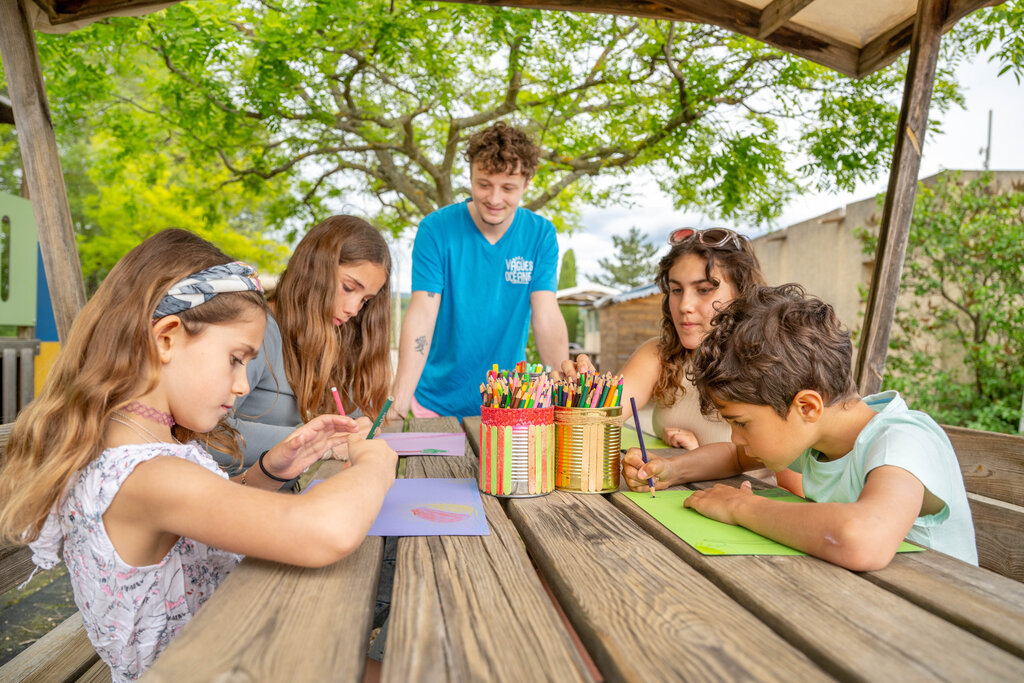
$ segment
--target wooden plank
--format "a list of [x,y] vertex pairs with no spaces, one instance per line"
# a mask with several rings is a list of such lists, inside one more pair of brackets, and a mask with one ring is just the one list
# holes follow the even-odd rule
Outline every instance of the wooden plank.
[[759,26],[757,37],[763,40],[776,31],[808,5],[815,0],[774,0],[762,9],[759,18]]
[[936,552],[898,554],[886,569],[862,574],[865,578],[914,603],[956,625],[1020,657],[1024,657],[1024,584],[986,570],[967,568],[961,560]]
[[74,318],[86,301],[85,291],[66,191],[34,37],[25,12],[24,3],[32,0],[0,0],[0,51],[17,127],[19,144],[27,183],[37,226],[39,241],[59,338],[66,339]]
[[19,654],[0,669],[0,680],[27,683],[51,683],[75,680],[87,671],[99,659],[86,634],[80,613],[74,614]]
[[798,651],[696,571],[612,507],[604,497],[556,491],[542,498],[509,500],[508,509],[531,554],[602,674],[609,680],[686,680],[698,672],[706,680],[829,680],[828,676]]
[[[248,557],[236,568],[158,658],[143,680],[179,682],[185,672],[194,680],[312,681],[317,680],[360,680],[363,674],[384,545],[380,537],[368,537],[354,553],[327,567],[311,570]],[[341,463],[329,460],[319,469],[322,476],[339,472]]]
[[[619,492],[610,496],[613,504],[687,563],[700,572],[830,674],[842,680],[1020,680],[1024,673],[1023,660],[848,570],[808,556],[703,556],[677,537]],[[935,599],[945,599],[947,593],[940,590]],[[965,574],[979,570],[966,566]]]
[[109,666],[100,659],[95,664],[86,671],[82,676],[77,679],[76,683],[110,683],[112,679]]
[[11,423],[0,424],[0,459],[6,453],[6,445],[13,427],[13,422]]
[[31,561],[31,552],[27,546],[19,546],[8,545],[0,547],[0,595],[24,582],[30,575],[35,565]]
[[33,400],[35,392],[35,381],[34,362],[37,351],[35,348],[21,348],[19,352],[18,398],[18,408],[19,412]]
[[[585,666],[522,547],[521,540],[495,497],[484,495],[483,501],[490,528],[491,536],[400,537],[390,623],[382,676],[384,681],[435,680],[467,681],[478,680],[591,680]],[[476,477],[477,465],[473,457],[416,456],[406,459],[406,477]],[[410,424],[411,431],[458,431],[460,427],[455,418],[439,418],[430,420],[414,419]]]
[[973,493],[1020,506],[1024,506],[1024,437],[942,425],[956,453],[964,479],[965,487],[969,493]]
[[2,378],[2,386],[0,386],[0,419],[5,423],[14,421],[18,410],[18,386],[17,381],[18,359],[18,350],[11,348],[0,349],[0,358],[2,358],[2,370],[0,370],[0,378]]
[[968,493],[968,498],[974,523],[976,542],[979,558],[979,564],[983,567],[1018,581],[1024,581],[1024,508],[974,494]]
[[917,179],[925,135],[947,0],[920,0],[916,19],[899,120],[893,161],[883,211],[871,287],[858,350],[856,375],[861,396],[876,393],[881,386],[890,333],[894,317],[917,185]]
[[[815,680],[825,675],[743,610],[735,607],[724,595],[610,507],[604,496],[578,495],[557,491],[540,499],[508,500],[508,509],[566,614],[606,678],[617,680],[670,680],[691,678],[694,671],[710,671],[705,678],[768,680],[774,679]],[[462,420],[471,449],[479,452],[479,417]],[[779,669],[764,672],[765,657],[779,662]],[[639,642],[643,652],[658,652],[656,659],[637,656]],[[701,628],[686,628],[686,617],[699,621]],[[708,612],[717,615],[714,625],[705,618]],[[642,586],[642,590],[623,590],[626,586]]]

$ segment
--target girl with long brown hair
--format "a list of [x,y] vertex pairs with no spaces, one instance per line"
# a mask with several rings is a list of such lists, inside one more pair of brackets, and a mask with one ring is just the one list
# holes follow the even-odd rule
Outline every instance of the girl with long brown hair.
[[[659,262],[656,281],[663,294],[660,336],[650,340],[635,351],[624,368],[624,393],[635,397],[638,406],[654,400],[652,423],[657,433],[671,446],[691,450],[711,443],[729,443],[732,429],[724,420],[705,417],[701,412],[698,393],[686,374],[697,348],[710,330],[713,317],[736,297],[766,282],[748,238],[725,228],[694,229],[682,227],[669,235],[670,250]],[[740,473],[739,465],[732,461],[705,456],[688,458],[684,454],[677,462],[686,464],[687,481],[715,479]],[[637,480],[638,469],[643,465],[639,449],[631,449],[623,458],[623,474],[629,484]],[[800,493],[799,474],[780,473],[777,483]],[[771,480],[776,478],[766,469],[750,473]]]
[[[337,387],[346,413],[374,417],[384,404],[391,381],[390,344],[390,287],[391,255],[381,232],[364,220],[353,216],[335,215],[314,226],[298,243],[274,292],[269,297],[270,315],[260,354],[247,370],[251,392],[238,402],[231,424],[244,436],[244,464],[249,464],[294,427],[320,414],[337,412],[331,389]],[[369,428],[369,420],[359,419],[364,430]],[[214,454],[222,464],[228,464],[223,455]]]
[[[227,257],[213,245],[184,230],[165,230],[143,242],[120,260],[79,314],[40,395],[24,409],[13,427],[0,476],[0,543],[30,544],[34,564],[48,570],[64,557],[88,636],[116,681],[138,678],[245,554],[305,566],[328,565],[357,548],[369,529],[394,478],[397,455],[382,441],[363,441],[354,419],[324,414],[297,429],[230,481],[202,447],[211,445],[236,454],[235,437],[223,422],[237,397],[248,392],[245,365],[255,357],[266,327],[265,304],[254,269]],[[342,448],[353,465],[301,497],[271,492],[297,475],[329,449]]]
[[[698,394],[685,373],[697,348],[710,330],[712,318],[734,298],[765,282],[760,266],[747,238],[731,230],[720,228],[703,229],[680,228],[669,235],[670,251],[660,260],[655,280],[663,295],[660,335],[640,345],[623,368],[623,405],[628,405],[631,396],[639,407],[654,401],[652,421],[656,434],[672,447],[692,450],[707,444],[730,442],[731,428],[724,420],[710,419],[701,414]],[[692,466],[693,480],[718,478],[739,473],[733,463],[720,463],[694,458],[684,460]],[[623,472],[629,481],[642,463],[639,449],[631,449],[623,459]],[[783,473],[780,484],[798,489],[800,479]],[[578,368],[590,364],[584,355],[577,359]],[[758,475],[771,477],[771,473],[764,469]]]

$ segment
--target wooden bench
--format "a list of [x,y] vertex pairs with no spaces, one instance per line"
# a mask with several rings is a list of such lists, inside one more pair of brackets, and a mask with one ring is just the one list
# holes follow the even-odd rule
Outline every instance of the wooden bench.
[[980,566],[1019,581],[1024,581],[1024,437],[943,425],[958,457],[973,516]]
[[[0,680],[48,683],[76,681],[107,682],[111,681],[109,668],[99,658],[87,637],[80,614],[74,614],[16,656],[0,669]],[[0,595],[25,581],[30,575],[33,567],[27,547],[0,546]],[[0,425],[0,458],[4,452],[11,424]]]

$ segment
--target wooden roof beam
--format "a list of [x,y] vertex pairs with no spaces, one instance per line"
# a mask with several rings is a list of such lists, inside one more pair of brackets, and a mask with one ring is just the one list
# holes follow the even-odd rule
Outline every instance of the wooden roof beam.
[[894,320],[915,197],[941,38],[945,19],[952,4],[949,0],[919,0],[911,46],[894,151],[879,233],[874,268],[858,352],[856,374],[860,395],[875,394],[881,386],[892,325]]
[[107,16],[128,10],[141,9],[151,7],[155,9],[168,4],[170,0],[30,0],[36,5],[47,15],[50,25],[55,26],[62,24],[89,18]]
[[[727,30],[757,39],[760,28],[761,14],[759,10],[732,0],[709,2],[705,0],[663,0],[659,2],[644,0],[591,0],[584,2],[577,0],[446,0],[466,4],[513,7],[532,9],[600,13],[641,17],[661,20],[715,25]],[[788,24],[781,27],[762,41],[790,53],[800,56],[849,76],[856,77],[861,54],[857,47],[840,42],[809,29]]]
[[764,40],[776,31],[814,0],[773,0],[770,4],[764,7],[760,14],[760,23],[757,36],[759,40]]
[[[867,43],[861,51],[856,74],[858,78],[872,73],[892,63],[911,45],[915,21],[912,17]],[[947,6],[941,28],[942,33],[949,31],[960,19],[981,8],[1003,4],[1006,0],[947,0]]]

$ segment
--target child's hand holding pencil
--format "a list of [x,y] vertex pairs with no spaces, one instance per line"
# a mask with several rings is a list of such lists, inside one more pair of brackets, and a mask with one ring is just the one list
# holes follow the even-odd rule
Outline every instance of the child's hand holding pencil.
[[644,463],[640,449],[635,447],[629,449],[621,460],[623,478],[630,490],[640,492],[649,491],[652,480],[656,491],[665,489],[674,484],[671,460],[648,452],[648,462]]

